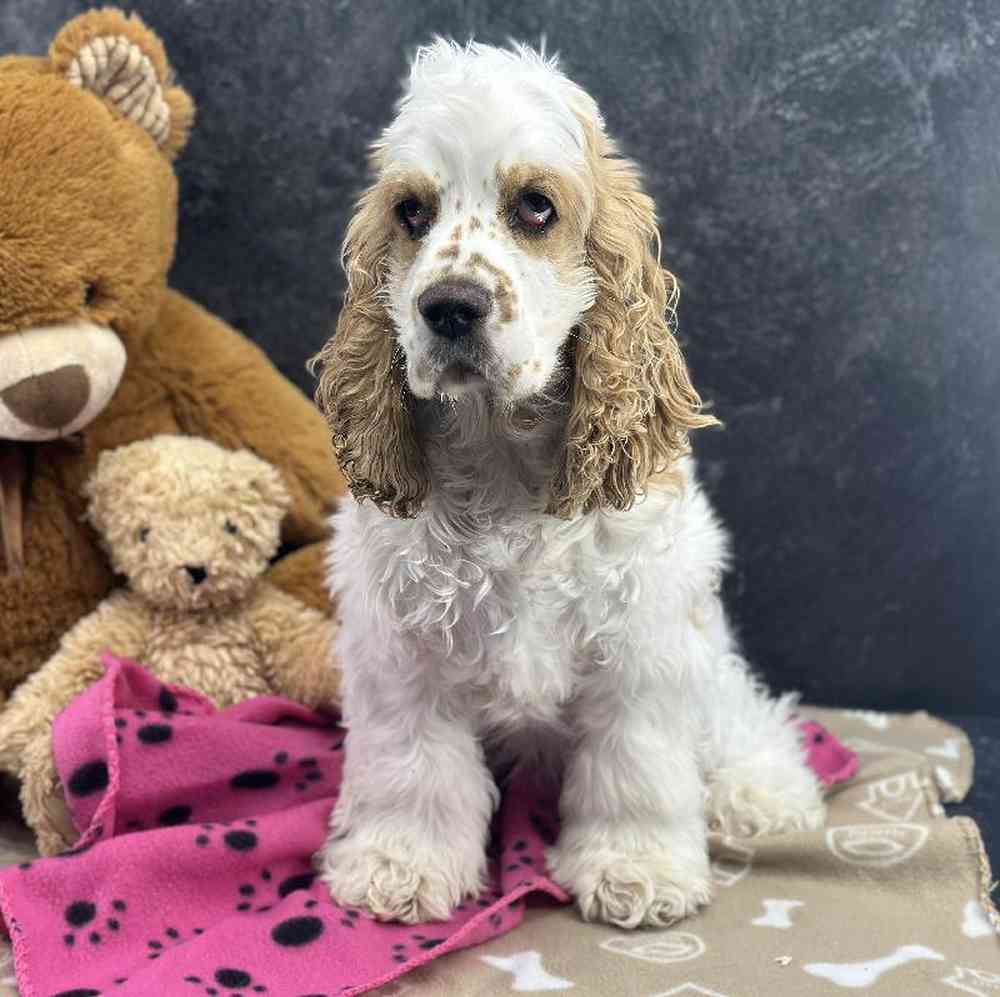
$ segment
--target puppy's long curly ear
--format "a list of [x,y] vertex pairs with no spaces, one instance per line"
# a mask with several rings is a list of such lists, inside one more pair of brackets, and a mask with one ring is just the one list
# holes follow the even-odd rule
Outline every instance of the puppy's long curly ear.
[[371,499],[388,515],[405,518],[414,517],[424,500],[428,484],[423,458],[415,436],[403,372],[403,355],[396,342],[392,323],[381,296],[388,266],[389,233],[377,186],[363,195],[346,234],[342,257],[349,284],[334,336],[310,363],[310,369],[321,374],[315,397],[331,428],[334,451],[352,492],[358,500]]
[[595,209],[586,241],[587,258],[596,278],[597,298],[583,319],[575,352],[574,386],[567,430],[565,460],[553,483],[550,511],[565,518],[597,508],[629,509],[652,475],[662,472],[679,456],[689,450],[688,431],[717,424],[717,419],[702,412],[702,402],[693,385],[674,333],[674,318],[679,289],[673,276],[659,265],[660,238],[652,199],[643,192],[636,165],[619,156],[613,142],[606,137],[599,122],[583,120],[595,185]]

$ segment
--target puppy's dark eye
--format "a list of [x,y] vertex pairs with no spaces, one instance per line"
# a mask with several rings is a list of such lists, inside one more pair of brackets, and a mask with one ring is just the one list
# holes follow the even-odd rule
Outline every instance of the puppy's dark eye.
[[137,537],[140,543],[144,543],[147,541],[151,531],[149,527],[141,527],[137,533]]
[[238,527],[231,520],[227,519],[224,524],[224,528],[226,533],[232,535],[237,535],[239,531]]
[[417,198],[407,198],[398,204],[396,209],[399,219],[413,238],[419,238],[425,234],[430,224],[430,209]]
[[528,189],[520,194],[516,207],[516,219],[521,226],[529,231],[541,232],[556,221],[557,216],[555,209],[551,201],[541,193]]

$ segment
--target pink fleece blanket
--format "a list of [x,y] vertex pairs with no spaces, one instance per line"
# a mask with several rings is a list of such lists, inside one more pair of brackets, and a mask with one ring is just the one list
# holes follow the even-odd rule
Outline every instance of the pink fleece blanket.
[[[338,791],[343,755],[343,732],[333,720],[282,699],[264,696],[220,712],[196,692],[165,686],[137,665],[106,656],[107,675],[75,701],[56,721],[55,752],[71,811],[83,838],[69,853],[0,871],[0,909],[12,942],[21,997],[140,997],[217,997],[331,997],[365,992],[453,949],[468,947],[510,930],[522,919],[525,894],[540,894],[562,904],[570,899],[545,873],[543,849],[557,834],[556,803],[524,781],[507,790],[495,827],[490,892],[461,906],[448,922],[413,926],[378,923],[360,911],[335,905],[311,869],[311,857],[326,838],[328,816]],[[817,724],[807,730],[812,765],[827,784],[851,776],[857,759]]]

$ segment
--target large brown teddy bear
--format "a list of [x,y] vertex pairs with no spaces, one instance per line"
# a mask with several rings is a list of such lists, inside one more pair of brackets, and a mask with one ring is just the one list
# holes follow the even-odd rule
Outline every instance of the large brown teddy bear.
[[87,12],[63,26],[46,56],[0,58],[0,566],[0,699],[51,655],[62,634],[108,595],[113,572],[85,518],[81,489],[102,451],[163,432],[205,436],[231,448],[248,448],[278,468],[293,497],[281,536],[286,548],[303,548],[271,569],[271,581],[316,606],[323,605],[320,547],[328,505],[345,487],[330,458],[325,425],[311,404],[247,339],[165,284],[175,247],[178,186],[171,162],[184,146],[193,116],[192,99],[175,84],[159,39],[137,18],[109,9]]

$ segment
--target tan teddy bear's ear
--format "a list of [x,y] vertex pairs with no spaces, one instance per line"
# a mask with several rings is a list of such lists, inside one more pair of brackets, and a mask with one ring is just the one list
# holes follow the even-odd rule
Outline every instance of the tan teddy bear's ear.
[[173,159],[185,145],[194,117],[194,105],[189,95],[173,82],[173,73],[160,40],[137,15],[128,16],[113,7],[84,13],[65,24],[51,44],[49,54],[52,67],[75,85],[93,93],[147,132],[167,158]]
[[282,475],[277,469],[248,450],[241,450],[233,453],[230,458],[230,466],[239,476],[240,487],[250,489],[256,497],[283,513],[291,506],[291,497]]
[[126,485],[140,468],[134,445],[127,445],[113,450],[100,452],[96,467],[84,484],[82,491],[88,502],[87,517],[91,524],[98,532],[103,534],[107,528],[111,506],[111,501],[121,488]]

